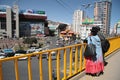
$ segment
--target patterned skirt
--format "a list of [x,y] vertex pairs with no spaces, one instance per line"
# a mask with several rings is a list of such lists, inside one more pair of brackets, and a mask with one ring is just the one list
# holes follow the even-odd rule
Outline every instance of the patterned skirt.
[[86,58],[86,68],[85,69],[86,73],[88,73],[93,74],[98,73],[104,70],[104,64],[102,59],[98,59],[95,61],[92,60],[92,58]]

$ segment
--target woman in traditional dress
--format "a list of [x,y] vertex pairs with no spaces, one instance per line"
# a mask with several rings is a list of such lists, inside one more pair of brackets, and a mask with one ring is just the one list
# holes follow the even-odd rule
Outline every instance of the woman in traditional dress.
[[92,57],[86,57],[86,66],[85,70],[86,74],[88,74],[96,76],[100,75],[102,73],[103,74],[104,67],[103,56],[102,52],[101,43],[100,39],[97,34],[97,28],[96,27],[92,27],[91,31],[91,35],[88,37],[87,38],[87,44],[90,44],[92,42],[96,47],[96,56]]

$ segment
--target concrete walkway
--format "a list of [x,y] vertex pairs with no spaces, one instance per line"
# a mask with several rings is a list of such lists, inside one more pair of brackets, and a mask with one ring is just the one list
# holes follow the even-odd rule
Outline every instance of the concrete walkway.
[[99,76],[100,77],[94,77],[87,75],[85,75],[85,72],[82,73],[75,76],[74,78],[70,79],[71,80],[120,80],[120,49],[116,51],[112,54],[107,57],[106,58],[107,63],[108,62],[107,66],[105,66],[104,70],[104,74]]

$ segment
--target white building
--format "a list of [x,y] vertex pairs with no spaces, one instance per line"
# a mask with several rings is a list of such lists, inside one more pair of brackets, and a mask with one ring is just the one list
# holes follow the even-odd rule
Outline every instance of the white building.
[[112,31],[116,34],[120,34],[120,19],[114,26],[114,31]]
[[85,21],[83,21],[83,24],[81,26],[81,32],[80,33],[81,39],[85,39],[87,36],[88,38],[88,36],[90,33],[90,28],[91,30],[93,26],[99,26],[102,33],[103,33],[103,26],[102,21],[94,21],[94,19],[87,19],[87,17]]
[[83,40],[88,37],[90,33],[90,29],[94,26],[94,19],[89,18],[85,18],[84,20],[83,18],[82,24],[80,28],[81,31],[80,34],[81,39]]
[[89,33],[90,35],[90,30],[92,27],[88,25],[89,26],[81,26],[81,30],[80,35],[81,39],[83,40],[88,37]]
[[81,30],[80,32],[80,25],[82,25],[82,21],[84,18],[84,11],[80,10],[75,10],[73,16],[73,24],[72,28],[74,32],[80,34]]
[[120,22],[119,20],[116,31],[118,35],[119,33],[120,35]]
[[102,21],[96,21],[98,20],[94,21],[94,26],[99,26],[102,33],[104,32],[104,27],[102,23]]

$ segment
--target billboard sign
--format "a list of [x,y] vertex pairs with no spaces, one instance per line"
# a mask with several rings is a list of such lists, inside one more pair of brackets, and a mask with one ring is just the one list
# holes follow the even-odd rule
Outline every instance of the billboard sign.
[[30,23],[31,29],[31,35],[44,34],[44,23]]
[[86,18],[82,20],[82,24],[94,24],[94,19]]
[[43,14],[44,16],[45,12],[46,11],[38,10],[26,9],[28,10],[20,10],[20,12],[18,13],[23,14],[25,13],[30,14]]

